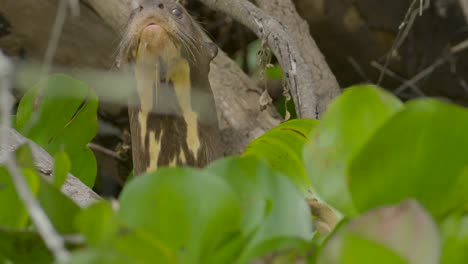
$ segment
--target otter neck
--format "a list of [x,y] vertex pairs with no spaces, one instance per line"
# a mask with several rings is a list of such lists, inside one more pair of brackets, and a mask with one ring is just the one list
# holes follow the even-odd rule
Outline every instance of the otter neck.
[[199,113],[192,108],[192,98],[193,88],[192,68],[189,61],[180,56],[180,51],[175,47],[167,48],[163,56],[155,55],[140,47],[133,66],[135,79],[137,104],[129,108],[133,155],[134,171],[136,175],[151,171],[163,166],[197,165],[201,150],[201,144],[199,126]]

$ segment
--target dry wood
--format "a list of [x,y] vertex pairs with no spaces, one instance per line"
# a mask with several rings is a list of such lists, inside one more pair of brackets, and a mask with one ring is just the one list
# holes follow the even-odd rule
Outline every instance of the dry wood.
[[316,93],[317,85],[311,74],[311,67],[305,61],[295,41],[291,36],[286,26],[253,4],[245,0],[229,1],[207,0],[200,0],[202,3],[215,10],[223,12],[231,16],[254,32],[260,39],[266,41],[278,60],[285,75],[285,82],[287,86],[291,91],[296,107],[296,111],[299,117],[310,118],[319,118],[320,114],[319,99]]
[[335,98],[340,92],[340,87],[335,76],[332,72],[325,59],[311,35],[309,31],[309,25],[297,12],[295,5],[291,0],[255,0],[257,5],[279,20],[287,29],[290,35],[295,41],[299,50],[299,52],[304,59],[305,63],[310,66],[310,75],[313,79],[315,84],[314,90],[318,100],[318,110],[320,116],[326,109],[331,100]]
[[[47,179],[51,180],[53,174],[54,162],[53,158],[44,150],[38,145],[24,137],[12,128],[0,127],[0,138],[6,137],[7,144],[5,148],[0,146],[0,161],[5,157],[15,152],[20,147],[25,144],[29,144],[37,170]],[[86,207],[98,200],[101,199],[96,193],[71,174],[68,174],[66,181],[62,187],[61,191],[81,207]]]

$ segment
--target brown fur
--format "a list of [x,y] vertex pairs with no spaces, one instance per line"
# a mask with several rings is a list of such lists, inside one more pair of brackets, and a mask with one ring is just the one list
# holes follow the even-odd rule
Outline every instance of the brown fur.
[[[206,43],[203,39],[202,31],[184,9],[172,0],[141,0],[129,20],[126,33],[121,43],[120,56],[120,63],[127,66],[136,77],[136,71],[144,72],[156,69],[154,80],[151,86],[145,86],[145,91],[130,99],[129,111],[131,128],[134,169],[136,175],[146,172],[152,162],[150,158],[151,142],[150,137],[154,136],[153,141],[159,142],[160,151],[156,163],[157,167],[172,165],[187,165],[201,167],[219,156],[220,150],[220,142],[215,103],[208,78],[210,60],[216,55],[216,48],[211,44]],[[198,139],[200,143],[198,153],[194,153],[190,150],[192,146],[188,146],[188,123],[184,115],[183,106],[176,94],[173,79],[181,78],[181,61],[187,61],[189,66],[190,92],[190,107],[197,118]],[[139,115],[148,109],[142,109],[141,100],[150,101],[152,105],[144,124],[139,123]],[[164,30],[153,36],[143,29],[150,24],[157,24]],[[142,139],[142,131],[145,127],[147,132]],[[151,40],[150,44],[140,42]]]

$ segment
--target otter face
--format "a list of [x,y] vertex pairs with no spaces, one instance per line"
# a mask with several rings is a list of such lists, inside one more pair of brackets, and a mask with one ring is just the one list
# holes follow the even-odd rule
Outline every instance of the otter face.
[[204,45],[199,45],[198,41],[202,38],[200,31],[194,24],[192,19],[183,7],[171,0],[141,0],[136,2],[137,8],[133,11],[129,20],[126,33],[122,42],[121,51],[121,60],[132,61],[142,59],[148,60],[161,59],[168,61],[174,62],[181,58],[199,64],[199,58],[205,57],[209,52]]

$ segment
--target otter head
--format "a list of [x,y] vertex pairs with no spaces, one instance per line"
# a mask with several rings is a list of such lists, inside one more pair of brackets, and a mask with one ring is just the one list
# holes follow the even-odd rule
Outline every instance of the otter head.
[[125,35],[121,44],[120,57],[121,63],[130,63],[137,60],[143,60],[151,63],[155,60],[161,60],[170,71],[170,66],[178,63],[180,59],[184,59],[201,70],[209,71],[209,63],[217,55],[217,47],[213,44],[204,41],[202,31],[183,7],[179,4],[172,0],[135,0],[133,5],[136,7],[133,11],[129,19]]

